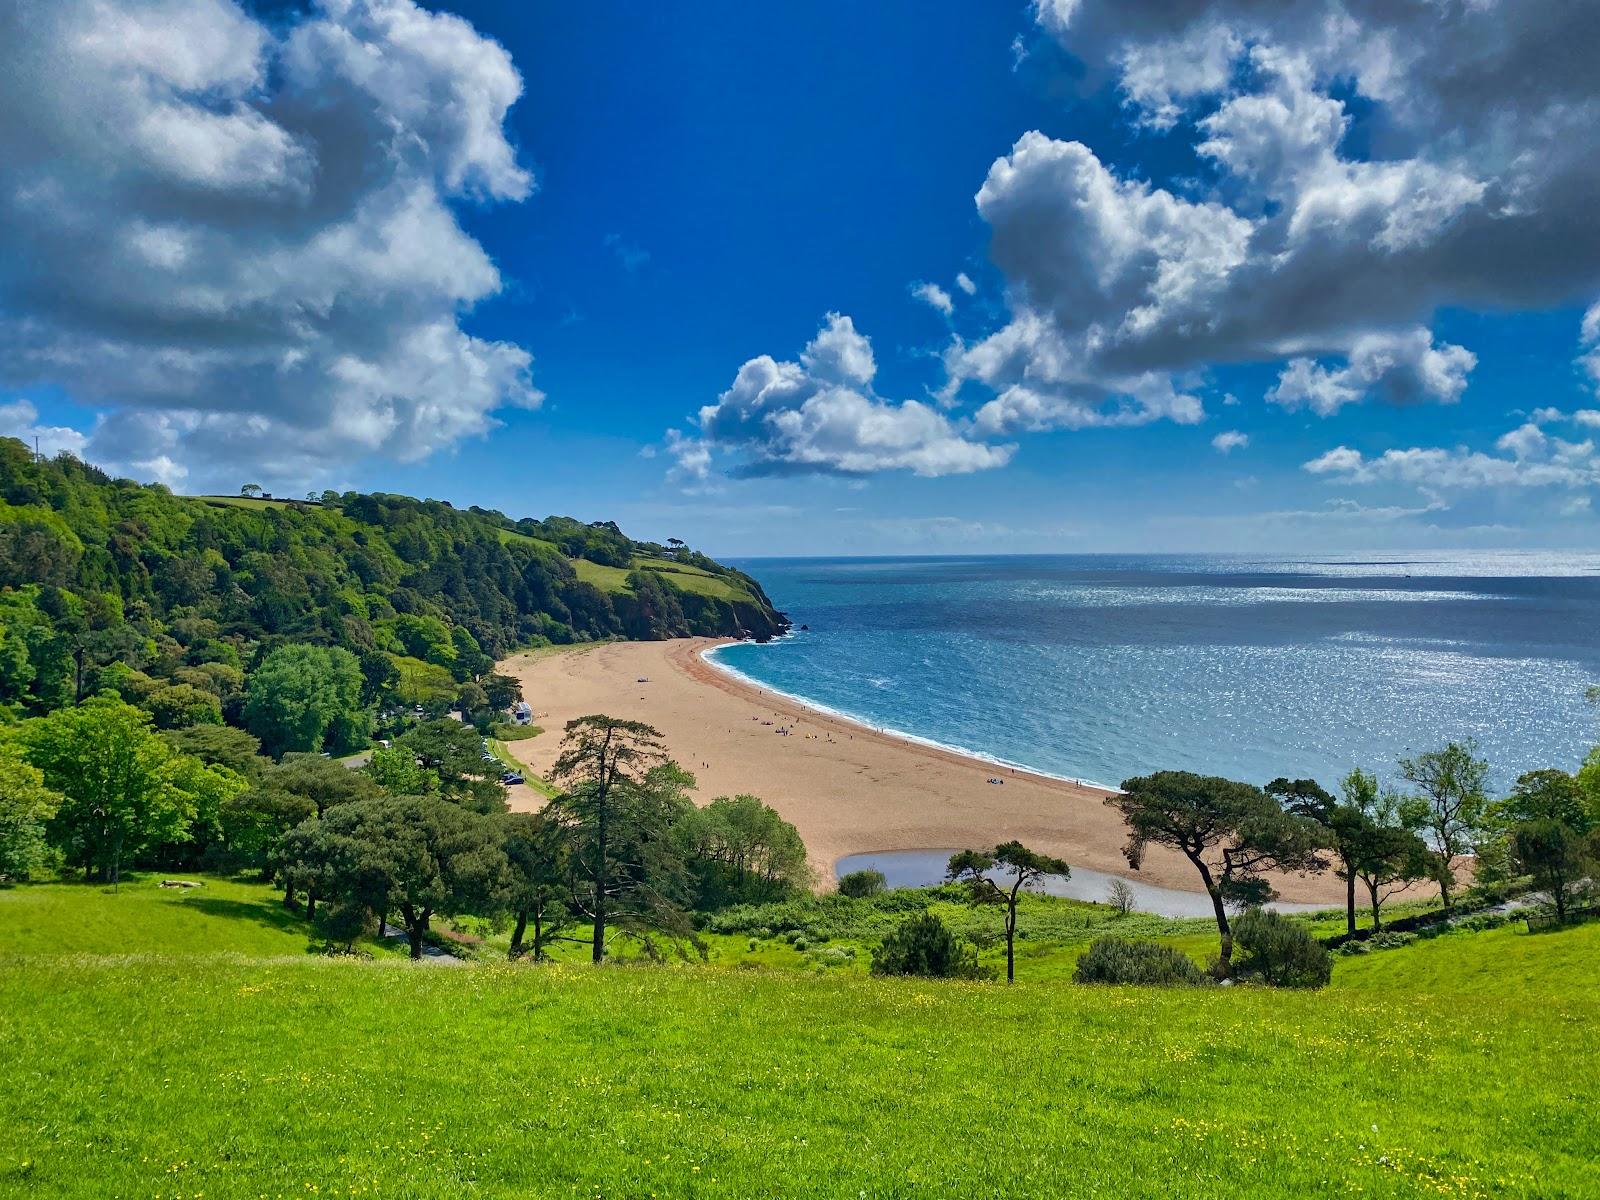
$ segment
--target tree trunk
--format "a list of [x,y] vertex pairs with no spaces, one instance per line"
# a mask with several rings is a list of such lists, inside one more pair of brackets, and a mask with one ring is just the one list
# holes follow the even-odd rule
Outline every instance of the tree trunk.
[[528,914],[526,910],[518,911],[517,920],[509,949],[509,957],[514,959],[520,957],[523,952],[523,940],[528,921]]
[[1357,930],[1356,901],[1355,872],[1347,865],[1346,871],[1347,879],[1347,934],[1353,936]]
[[534,936],[533,943],[533,953],[535,961],[543,961],[545,957],[545,950],[542,929],[542,903],[533,909]]
[[418,960],[422,957],[423,939],[429,925],[430,910],[426,909],[418,910],[409,904],[404,904],[401,909],[410,946],[410,957],[414,960]]
[[1378,887],[1375,883],[1369,881],[1368,886],[1373,917],[1373,933],[1381,931],[1381,902]]
[[1564,880],[1556,879],[1551,890],[1557,913],[1558,923],[1565,924],[1566,901]]
[[1009,985],[1014,982],[1014,915],[1007,923],[1006,933],[1007,945],[1007,981]]
[[316,908],[317,896],[314,889],[308,889],[307,893],[306,912],[306,919],[309,921],[314,921],[316,913]]
[[1219,958],[1219,971],[1222,978],[1227,978],[1231,971],[1231,959],[1233,944],[1230,926],[1220,888],[1214,883],[1209,869],[1203,861],[1196,856],[1189,857],[1201,875],[1203,883],[1212,902],[1220,939]]
[[598,801],[597,824],[597,855],[592,946],[592,963],[599,964],[603,961],[605,940],[605,894],[607,870],[606,862],[607,850],[608,816],[607,799],[603,791]]
[[295,893],[293,878],[286,875],[285,879],[283,903],[284,907],[293,910],[295,906],[294,891]]
[[1438,878],[1443,906],[1447,911],[1453,906],[1449,888],[1449,882],[1451,870],[1450,865],[1451,860],[1447,858],[1443,862]]

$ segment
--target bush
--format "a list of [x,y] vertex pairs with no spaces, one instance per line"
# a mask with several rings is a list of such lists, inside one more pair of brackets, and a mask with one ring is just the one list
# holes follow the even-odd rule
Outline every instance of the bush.
[[1366,944],[1373,950],[1385,950],[1403,947],[1416,941],[1418,936],[1414,933],[1389,931],[1385,930],[1378,933],[1369,938]]
[[874,896],[886,890],[887,884],[886,876],[881,872],[870,868],[843,875],[838,881],[838,890],[841,895],[853,898],[866,898]]
[[911,975],[941,978],[983,979],[988,975],[978,964],[976,946],[957,937],[934,913],[924,912],[907,919],[888,935],[873,956],[871,970],[874,975]]
[[1074,978],[1079,983],[1125,984],[1161,986],[1182,985],[1202,985],[1206,980],[1205,975],[1193,961],[1175,948],[1151,942],[1138,942],[1116,937],[1103,937],[1095,940],[1078,960]]
[[1242,973],[1256,976],[1272,986],[1316,988],[1326,985],[1331,978],[1332,966],[1330,952],[1303,926],[1274,911],[1252,908],[1239,917],[1233,926],[1234,940],[1244,955],[1239,964]]

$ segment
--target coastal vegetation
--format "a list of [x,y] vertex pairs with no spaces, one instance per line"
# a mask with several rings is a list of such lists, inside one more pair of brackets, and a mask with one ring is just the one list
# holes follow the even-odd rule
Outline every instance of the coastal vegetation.
[[[705,613],[772,612],[754,583],[686,549],[632,543],[611,525],[524,521],[392,497],[190,499],[107,479],[67,457],[6,479],[0,517],[0,1035],[16,1052],[0,1064],[0,1189],[42,1194],[299,1195],[328,1190],[446,1196],[483,1188],[569,1194],[1061,1194],[1087,1178],[1115,1192],[1529,1195],[1593,1191],[1595,1106],[1570,1067],[1594,1056],[1597,924],[1584,922],[1600,867],[1600,753],[1575,772],[1532,770],[1497,800],[1475,746],[1463,740],[1401,761],[1392,787],[1357,769],[1331,790],[1310,778],[1251,783],[1173,770],[1134,777],[1105,802],[1122,816],[1133,871],[1154,844],[1182,853],[1213,904],[1209,921],[1138,914],[1129,888],[1096,905],[1039,894],[1071,864],[1013,841],[954,854],[938,887],[894,888],[872,870],[820,890],[798,830],[756,795],[694,800],[696,782],[651,725],[596,712],[565,723],[539,813],[508,812],[503,741],[521,691],[494,657],[531,642],[687,633]],[[1286,916],[1266,908],[1281,872],[1325,872],[1345,883],[1343,910]],[[1356,1125],[1329,1136],[1328,1095]],[[450,1119],[450,1102],[470,1085],[472,1120]],[[994,1064],[1034,1063],[1020,1084]]]
[[[0,710],[17,715],[41,715],[109,690],[148,712],[160,728],[225,723],[257,732],[270,751],[361,749],[378,714],[403,704],[489,715],[497,709],[493,663],[521,647],[609,638],[654,639],[694,634],[769,637],[786,627],[754,580],[684,546],[634,542],[609,522],[588,524],[564,517],[514,520],[498,512],[391,495],[325,492],[307,500],[177,496],[165,487],[115,479],[69,455],[39,461],[20,441],[0,438]],[[291,714],[280,701],[290,685],[304,704]]]

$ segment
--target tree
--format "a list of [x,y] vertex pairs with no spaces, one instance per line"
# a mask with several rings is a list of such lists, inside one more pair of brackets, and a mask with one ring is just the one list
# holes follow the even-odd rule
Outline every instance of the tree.
[[[255,785],[223,806],[222,825],[226,843],[252,865],[269,872],[276,844],[288,831],[309,817],[321,817],[337,806],[381,798],[382,790],[372,778],[317,754],[290,754],[264,772]],[[284,871],[284,905],[292,906],[297,888],[307,890],[307,917],[314,917],[318,892],[313,879],[298,879],[292,872]]]
[[755,796],[743,794],[735,797],[718,797],[703,807],[690,811],[678,825],[697,885],[697,908],[706,909],[739,902],[758,903],[775,899],[812,883],[805,847],[796,828]]
[[521,682],[514,677],[492,672],[481,677],[478,682],[483,690],[491,709],[502,712],[510,709],[523,698]]
[[1381,929],[1381,907],[1393,893],[1418,880],[1437,876],[1436,858],[1419,836],[1401,818],[1401,799],[1392,792],[1380,793],[1377,778],[1357,768],[1348,774],[1341,784],[1343,807],[1355,816],[1345,834],[1353,876],[1367,889],[1374,931]]
[[1565,824],[1579,834],[1586,834],[1600,822],[1590,805],[1577,777],[1557,769],[1538,769],[1520,775],[1507,798],[1491,806],[1487,823],[1492,826],[1513,826],[1521,823],[1546,820]]
[[562,936],[574,919],[566,903],[571,866],[569,838],[561,823],[544,814],[506,813],[493,817],[501,834],[503,850],[509,863],[505,902],[515,921],[509,952],[511,958],[521,958],[530,922],[532,927],[531,954],[535,961],[545,960],[549,943]]
[[1357,835],[1360,822],[1359,816],[1340,803],[1313,779],[1288,779],[1280,776],[1268,783],[1263,790],[1289,812],[1313,821],[1324,830],[1323,846],[1333,851],[1335,857],[1334,870],[1336,877],[1346,882],[1346,904],[1347,934],[1356,933],[1355,873],[1351,860],[1352,841]]
[[1225,977],[1230,969],[1233,945],[1226,905],[1264,903],[1275,894],[1263,873],[1274,870],[1304,872],[1322,869],[1326,864],[1316,855],[1321,836],[1314,822],[1287,812],[1257,787],[1217,777],[1178,771],[1167,771],[1123,781],[1121,794],[1107,798],[1106,804],[1120,811],[1130,833],[1123,853],[1132,869],[1140,869],[1148,845],[1155,844],[1178,850],[1194,865],[1211,900],[1220,938],[1218,973]]
[[872,956],[871,973],[875,975],[909,975],[942,978],[981,979],[987,974],[978,962],[976,947],[956,936],[935,914],[926,911],[907,918],[887,936]]
[[208,765],[221,766],[247,778],[258,778],[269,764],[260,754],[260,740],[244,730],[222,725],[205,724],[163,731],[161,735],[177,752],[197,758]]
[[686,929],[679,899],[686,886],[685,869],[672,828],[692,807],[685,794],[693,779],[667,760],[659,732],[647,724],[592,714],[569,722],[551,777],[567,790],[546,809],[569,830],[572,841],[573,899],[578,908],[593,921],[592,962],[603,961],[608,921],[626,929],[664,928],[675,933]]
[[[1070,876],[1070,868],[1064,860],[1040,854],[1014,840],[997,846],[990,852],[964,850],[950,857],[947,868],[947,878],[967,884],[970,902],[975,905],[997,904],[1005,906],[1006,972],[1008,984],[1014,982],[1014,946],[1019,898],[1024,891],[1041,887],[1045,878]],[[994,880],[989,873],[998,869],[1008,877],[1005,887]]]
[[360,801],[340,806],[295,828],[286,839],[281,853],[287,870],[313,880],[338,907],[359,905],[376,914],[399,912],[407,933],[412,959],[419,959],[433,916],[488,912],[505,887],[508,867],[498,831],[490,820],[442,800],[404,797]]
[[1399,760],[1400,774],[1421,792],[1403,801],[1402,818],[1428,831],[1439,856],[1437,878],[1444,907],[1451,908],[1454,860],[1471,850],[1475,835],[1481,830],[1488,803],[1485,788],[1489,763],[1475,756],[1476,743],[1470,740],[1448,743],[1444,748]]
[[267,752],[277,758],[287,752],[317,751],[327,745],[337,749],[353,748],[370,738],[371,714],[362,703],[364,680],[356,657],[345,649],[291,643],[271,651],[248,677],[244,710],[245,726],[260,738]]
[[256,483],[244,483],[239,490],[242,497],[258,497],[262,495],[264,490],[260,484]]
[[186,683],[178,683],[156,688],[141,704],[150,713],[157,728],[165,731],[201,725],[222,725],[221,702],[215,694]]
[[849,873],[839,878],[838,883],[839,894],[852,898],[868,898],[879,894],[887,889],[887,877],[880,871],[873,869],[864,869]]
[[1120,878],[1114,878],[1108,887],[1107,896],[1107,901],[1119,916],[1127,916],[1134,910],[1136,903],[1136,896],[1128,882]]
[[148,848],[182,839],[195,812],[195,799],[175,783],[180,757],[151,728],[148,714],[111,696],[101,695],[76,708],[68,708],[22,723],[18,735],[26,760],[43,773],[45,785],[63,797],[49,826],[51,841],[65,850],[69,865],[84,866],[103,882],[117,882],[122,864]]
[[60,805],[62,797],[45,786],[43,773],[24,760],[20,746],[0,740],[0,881],[27,879],[50,859],[46,832],[48,824]]
[[438,792],[438,777],[423,768],[414,752],[402,746],[388,746],[374,750],[362,771],[387,792],[397,795],[424,795]]
[[1565,920],[1573,889],[1596,868],[1600,837],[1593,836],[1598,824],[1579,779],[1560,770],[1544,769],[1521,774],[1507,798],[1491,806],[1488,823],[1504,841],[1514,869],[1532,877],[1537,888],[1549,895],[1559,920]]
[[1511,828],[1510,843],[1513,860],[1519,869],[1532,877],[1536,887],[1547,894],[1556,909],[1558,920],[1565,921],[1574,888],[1597,868],[1596,840],[1580,834],[1569,825],[1558,820],[1544,818],[1519,823]]
[[506,790],[498,778],[503,769],[497,760],[485,760],[481,735],[462,722],[447,717],[418,725],[397,740],[394,748],[412,755],[423,772],[437,781],[438,792],[444,798],[481,813],[504,811]]

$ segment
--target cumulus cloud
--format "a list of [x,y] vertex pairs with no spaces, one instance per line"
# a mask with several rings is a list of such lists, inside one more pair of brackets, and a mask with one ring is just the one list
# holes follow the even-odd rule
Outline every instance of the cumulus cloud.
[[1347,446],[1337,447],[1303,464],[1305,472],[1355,484],[1397,483],[1414,486],[1427,492],[1461,491],[1495,488],[1545,488],[1586,489],[1600,484],[1600,458],[1592,441],[1573,442],[1551,437],[1530,422],[1502,436],[1496,444],[1497,455],[1460,447],[1391,449],[1371,458]]
[[1242,449],[1249,445],[1250,439],[1248,435],[1240,431],[1224,431],[1214,436],[1211,441],[1212,446],[1219,452],[1226,455],[1235,449]]
[[713,472],[714,454],[727,455],[734,474],[829,473],[857,475],[886,470],[908,470],[923,476],[959,474],[1005,465],[1016,447],[990,444],[927,404],[914,400],[895,402],[880,399],[871,388],[877,368],[870,341],[856,330],[850,317],[833,312],[796,361],[778,361],[764,354],[741,365],[731,387],[697,414],[698,438],[669,432],[668,449],[676,460],[675,477],[681,481],[704,482]]
[[0,404],[0,436],[17,438],[47,457],[53,457],[63,452],[82,457],[87,440],[84,434],[69,427],[39,425],[37,408],[30,402],[22,399]]
[[945,316],[951,316],[954,307],[951,295],[943,288],[934,283],[921,282],[911,285],[911,294]]
[[[1600,227],[1591,217],[1600,171],[1586,132],[1600,119],[1600,76],[1582,54],[1550,54],[1549,47],[1600,44],[1600,7],[1553,0],[1344,0],[1336,6],[1262,4],[1257,0],[1035,0],[1037,21],[1085,66],[1086,86],[1112,80],[1136,121],[1187,138],[1209,169],[1197,191],[1181,194],[1112,171],[1088,146],[1028,132],[992,167],[976,202],[992,233],[992,256],[1007,278],[1011,321],[1001,330],[950,355],[952,379],[996,386],[1110,386],[1154,372],[1179,375],[1226,362],[1285,362],[1272,401],[1326,415],[1368,396],[1399,402],[1457,400],[1476,361],[1468,348],[1435,343],[1426,325],[1442,305],[1513,310],[1591,301],[1600,269]],[[1600,309],[1584,319],[1582,367],[1600,387]]]
[[955,284],[958,289],[966,295],[971,296],[975,294],[977,289],[976,284],[965,272],[959,272],[955,278]]
[[1345,367],[1330,368],[1304,357],[1294,357],[1284,369],[1266,399],[1291,410],[1303,407],[1325,417],[1347,404],[1356,403],[1375,393],[1396,404],[1429,400],[1445,403],[1455,403],[1467,385],[1467,376],[1476,364],[1476,355],[1459,345],[1435,345],[1430,331],[1420,328],[1400,333],[1378,333],[1362,335],[1351,345]]
[[506,52],[456,16],[428,11],[411,0],[321,0],[288,24],[265,25],[234,0],[153,0],[115,7],[91,0],[20,0],[0,10],[0,381],[16,386],[52,384],[107,412],[84,448],[92,459],[174,481],[229,482],[238,471],[290,486],[365,454],[412,460],[494,427],[496,409],[539,404],[525,349],[473,336],[461,327],[462,314],[502,286],[497,267],[455,219],[454,203],[522,200],[534,185],[502,128],[522,83]]

